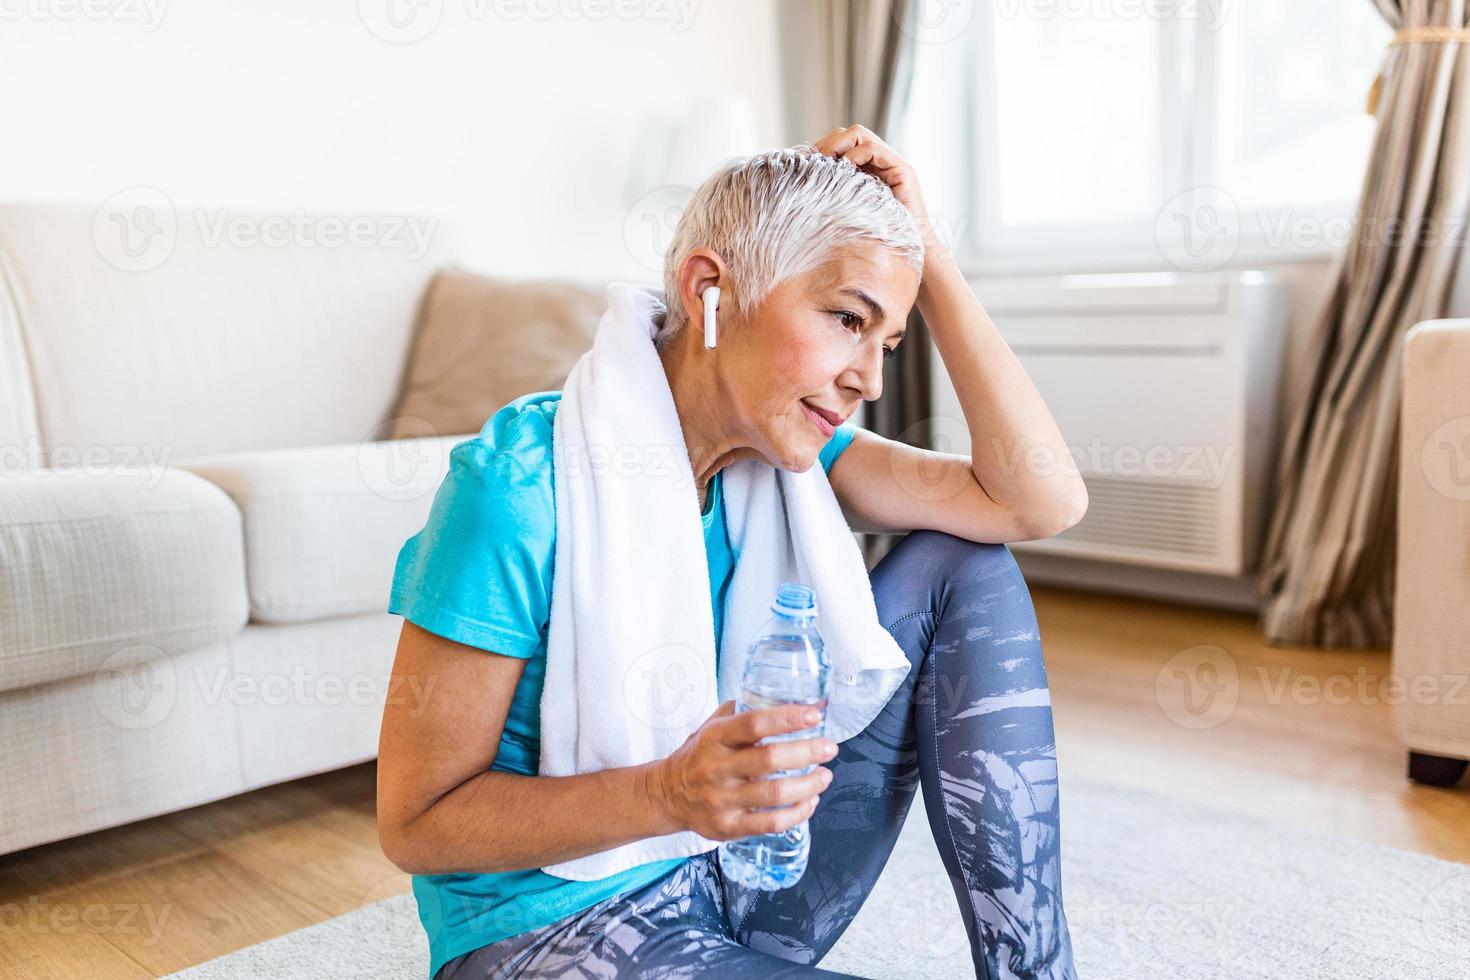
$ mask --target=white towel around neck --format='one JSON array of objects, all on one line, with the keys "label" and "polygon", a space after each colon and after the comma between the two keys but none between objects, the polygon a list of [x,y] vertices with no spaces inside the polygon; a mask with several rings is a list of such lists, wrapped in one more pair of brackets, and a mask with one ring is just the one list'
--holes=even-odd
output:
[{"label": "white towel around neck", "polygon": [[[859,732],[875,717],[910,670],[907,656],[879,621],[865,564],[820,463],[796,474],[760,460],[739,460],[720,471],[726,518],[736,563],[727,595],[717,679],[713,612],[701,514],[686,444],[664,368],[653,343],[664,309],[661,289],[613,282],[593,343],[569,374],[553,425],[556,544],[541,720],[539,773],[558,777],[646,763],[669,756],[724,700],[737,698],[745,652],[765,622],[778,584],[789,581],[811,585],[817,593],[818,623],[833,668],[826,733],[839,742]],[[718,844],[689,830],[631,843],[543,868],[549,874],[575,880],[599,879],[648,862],[703,853]]]}]

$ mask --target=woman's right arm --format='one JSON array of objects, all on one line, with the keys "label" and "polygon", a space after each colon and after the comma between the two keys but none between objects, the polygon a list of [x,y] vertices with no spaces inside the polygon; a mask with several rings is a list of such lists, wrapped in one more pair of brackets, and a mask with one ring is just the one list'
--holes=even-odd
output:
[{"label": "woman's right arm", "polygon": [[780,706],[735,714],[727,701],[670,757],[650,763],[566,777],[527,776],[490,770],[525,661],[460,644],[405,622],[398,646],[380,737],[377,783],[377,811],[380,842],[385,855],[403,871],[415,874],[484,873],[542,867],[649,837],[690,829],[718,841],[783,830],[810,817],[831,773],[820,764],[807,776],[763,780],[771,772],[827,761],[837,753],[835,743],[820,737],[756,746],[762,737],[811,727],[802,706]]}]

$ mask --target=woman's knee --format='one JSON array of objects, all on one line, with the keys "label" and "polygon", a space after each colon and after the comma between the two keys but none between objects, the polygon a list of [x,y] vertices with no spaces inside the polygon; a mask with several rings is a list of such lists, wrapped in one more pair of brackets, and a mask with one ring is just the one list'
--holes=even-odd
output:
[{"label": "woman's knee", "polygon": [[873,574],[875,593],[897,592],[908,597],[908,605],[914,605],[924,590],[936,612],[957,601],[963,605],[988,602],[1009,608],[1011,615],[1034,616],[1024,577],[1009,548],[1003,544],[974,542],[942,531],[923,529],[909,532],[880,561]]},{"label": "woman's knee", "polygon": [[1023,575],[1009,549],[1004,544],[976,543],[940,531],[912,531],[886,555],[873,575],[879,614],[905,645],[916,665],[929,661],[928,682],[949,688],[949,700],[964,696],[986,697],[1007,691],[1046,691],[1047,681],[1039,627]]}]

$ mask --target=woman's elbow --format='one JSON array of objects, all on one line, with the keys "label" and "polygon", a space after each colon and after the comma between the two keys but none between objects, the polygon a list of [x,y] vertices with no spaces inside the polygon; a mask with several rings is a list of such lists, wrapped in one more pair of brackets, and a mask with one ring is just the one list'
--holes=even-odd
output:
[{"label": "woman's elbow", "polygon": [[417,875],[431,873],[421,862],[412,845],[412,838],[406,827],[384,819],[380,813],[378,824],[378,836],[380,848],[386,858],[401,871],[408,874]]},{"label": "woman's elbow", "polygon": [[1066,498],[1064,506],[1061,508],[1062,522],[1057,530],[1057,534],[1079,523],[1086,514],[1089,504],[1089,495],[1084,482],[1079,477]]},{"label": "woman's elbow", "polygon": [[427,826],[422,819],[429,812],[412,796],[389,791],[382,784],[380,769],[380,784],[376,802],[377,817],[376,821],[380,850],[393,865],[405,873],[416,875],[433,874],[437,871],[426,858],[432,854],[432,847],[425,842]]},{"label": "woman's elbow", "polygon": [[1052,537],[1077,524],[1085,515],[1089,501],[1085,486],[1079,479],[1070,491],[1045,507],[1033,508],[1023,521],[1028,539],[1034,540]]}]

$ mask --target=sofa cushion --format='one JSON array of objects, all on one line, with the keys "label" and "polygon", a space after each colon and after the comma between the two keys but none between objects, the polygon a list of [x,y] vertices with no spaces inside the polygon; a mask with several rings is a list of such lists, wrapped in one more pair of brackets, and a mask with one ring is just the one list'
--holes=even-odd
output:
[{"label": "sofa cushion", "polygon": [[223,492],[193,474],[171,469],[122,469],[100,474],[80,469],[0,477],[0,691],[91,673],[106,665],[121,667],[215,642],[240,632],[247,616],[240,513]]},{"label": "sofa cushion", "polygon": [[448,269],[436,275],[427,292],[412,345],[407,375],[389,438],[421,437],[476,431],[496,410],[515,398],[531,392],[560,389],[579,358],[591,348],[593,337],[606,307],[606,285],[566,280],[522,280],[497,278]]},{"label": "sofa cushion", "polygon": [[435,490],[447,472],[451,447],[471,436],[460,436],[268,451],[203,458],[185,464],[189,470],[217,485],[234,500],[244,517],[245,564],[251,619],[258,622],[282,624],[386,610],[397,551],[426,521]]}]

